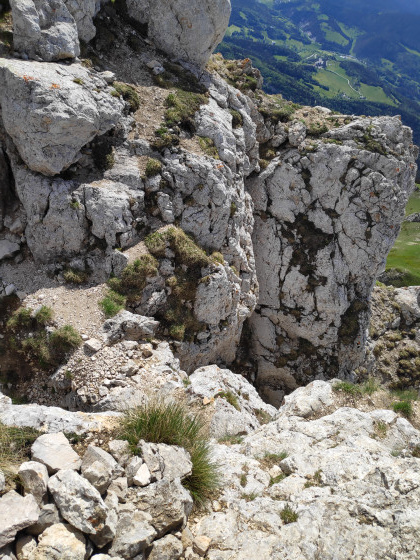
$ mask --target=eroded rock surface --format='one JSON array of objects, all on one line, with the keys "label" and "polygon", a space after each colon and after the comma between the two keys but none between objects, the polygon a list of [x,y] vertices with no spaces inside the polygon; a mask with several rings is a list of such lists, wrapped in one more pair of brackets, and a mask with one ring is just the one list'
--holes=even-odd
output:
[{"label": "eroded rock surface", "polygon": [[[281,402],[282,389],[293,389],[296,385],[305,383],[315,376],[329,378],[350,374],[363,361],[369,315],[369,300],[374,281],[384,267],[385,259],[397,236],[407,200],[412,190],[415,171],[415,157],[410,130],[402,125],[398,118],[360,119],[344,127],[325,134],[326,142],[300,139],[300,148],[285,149],[258,177],[249,181],[249,190],[253,198],[256,216],[253,234],[254,245],[260,247],[255,259],[260,287],[259,305],[251,320],[253,336],[253,354],[258,359],[258,383],[271,402]],[[376,151],[364,145],[367,133],[375,143]]]},{"label": "eroded rock surface", "polygon": [[189,2],[185,0],[127,0],[128,14],[134,19],[148,26],[148,35],[155,43],[159,47],[171,57],[200,66],[204,66],[214,49],[222,40],[229,21],[231,10],[230,0],[200,1]]}]

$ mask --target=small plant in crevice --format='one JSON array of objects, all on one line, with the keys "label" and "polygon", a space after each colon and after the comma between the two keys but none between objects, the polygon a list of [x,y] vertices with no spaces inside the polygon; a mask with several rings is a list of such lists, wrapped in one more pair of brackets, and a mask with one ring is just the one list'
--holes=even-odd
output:
[{"label": "small plant in crevice", "polygon": [[99,305],[104,313],[106,318],[109,318],[114,316],[120,311],[125,308],[126,302],[126,297],[120,294],[113,290],[108,289],[103,299],[100,300]]},{"label": "small plant in crevice", "polygon": [[114,95],[112,92],[116,92],[116,94],[124,99],[128,103],[130,112],[135,112],[139,109],[140,105],[140,99],[134,87],[124,83],[120,82],[114,82],[113,84],[114,90],[112,90],[111,94]]},{"label": "small plant in crevice", "polygon": [[160,161],[154,158],[149,158],[146,164],[145,173],[146,177],[152,177],[157,175],[161,173],[162,169],[162,165]]},{"label": "small plant in crevice", "polygon": [[233,445],[238,445],[242,443],[244,439],[244,437],[239,435],[229,435],[227,434],[218,439],[218,443],[222,444]]},{"label": "small plant in crevice", "polygon": [[172,127],[178,125],[192,133],[195,131],[194,115],[199,110],[201,105],[208,103],[208,97],[204,94],[191,92],[181,89],[177,89],[176,91],[169,94],[166,100],[167,109],[165,115],[165,121],[168,127]]},{"label": "small plant in crevice", "polygon": [[284,524],[289,524],[297,521],[299,516],[297,512],[296,512],[291,508],[289,504],[287,504],[280,513],[280,517],[282,520]]},{"label": "small plant in crevice", "polygon": [[207,137],[203,137],[199,136],[198,138],[199,144],[203,152],[208,156],[218,160],[220,159],[218,151],[212,139]]},{"label": "small plant in crevice", "polygon": [[71,268],[67,268],[63,273],[63,277],[66,283],[78,285],[85,283],[89,277],[89,273],[86,271],[82,271],[77,269]]},{"label": "small plant in crevice", "polygon": [[190,453],[192,465],[192,474],[181,482],[190,492],[196,505],[201,506],[210,498],[212,493],[220,486],[220,476],[218,466],[211,460],[211,449],[208,437],[206,425],[202,415],[191,413],[183,403],[154,399],[150,399],[146,404],[126,412],[121,422],[120,437],[128,441],[134,453],[141,454],[138,444],[139,440],[183,447]]},{"label": "small plant in crevice", "polygon": [[410,418],[411,417],[413,413],[413,409],[411,401],[406,401],[402,400],[404,401],[395,402],[392,404],[392,408],[396,413],[400,413],[404,416],[408,418]]},{"label": "small plant in crevice", "polygon": [[229,391],[221,391],[215,395],[215,398],[223,398],[237,410],[240,412],[241,408],[239,404],[238,398],[233,392],[228,390]]}]

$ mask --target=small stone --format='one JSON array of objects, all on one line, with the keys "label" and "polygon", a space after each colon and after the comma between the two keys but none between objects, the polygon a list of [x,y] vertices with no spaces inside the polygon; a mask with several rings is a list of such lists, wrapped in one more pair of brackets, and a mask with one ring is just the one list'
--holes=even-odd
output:
[{"label": "small stone", "polygon": [[127,477],[129,487],[130,486],[132,486],[134,477],[142,464],[143,464],[143,460],[139,457],[137,456],[133,456],[129,461],[125,469],[125,473]]},{"label": "small stone", "polygon": [[182,544],[184,548],[192,547],[194,538],[192,533],[190,529],[187,527],[185,527],[182,532],[181,537]]},{"label": "small stone", "polygon": [[127,494],[128,486],[127,478],[123,477],[119,477],[113,480],[108,488],[107,495],[112,493],[117,496],[117,497],[120,502],[124,502]]},{"label": "small stone", "polygon": [[12,242],[8,240],[0,240],[0,261],[4,260],[5,259],[13,257],[20,249],[20,245],[17,243]]},{"label": "small stone", "polygon": [[36,536],[42,533],[44,530],[52,525],[63,522],[63,519],[57,508],[54,503],[50,503],[43,506],[40,513],[38,520],[35,524],[30,526],[27,530],[28,533]]},{"label": "small stone", "polygon": [[37,547],[37,543],[36,539],[32,536],[28,535],[22,535],[17,539],[16,544],[16,555],[18,560],[30,560],[33,553]]},{"label": "small stone", "polygon": [[81,532],[66,524],[59,524],[53,525],[45,530],[40,536],[38,546],[31,558],[34,560],[84,560],[86,553],[86,542],[85,538]]},{"label": "small stone", "polygon": [[111,440],[108,445],[110,453],[114,458],[121,466],[125,467],[131,456],[130,447],[128,442],[124,440]]},{"label": "small stone", "polygon": [[142,464],[133,478],[133,481],[134,485],[142,487],[147,486],[151,481],[151,475],[148,467],[146,464]]},{"label": "small stone", "polygon": [[148,560],[178,560],[182,554],[183,550],[182,544],[175,536],[171,535],[167,535],[161,539],[154,541],[152,547]]},{"label": "small stone", "polygon": [[102,342],[97,339],[91,338],[86,341],[84,345],[85,349],[89,350],[88,351],[96,353],[97,352],[102,348]]},{"label": "small stone", "polygon": [[38,504],[42,505],[45,496],[47,492],[48,478],[48,473],[47,468],[45,465],[35,461],[27,461],[29,462],[22,463],[19,468],[18,474],[24,488],[25,495],[32,494],[35,498]]},{"label": "small stone", "polygon": [[211,539],[208,537],[204,535],[200,535],[200,536],[195,537],[193,543],[193,550],[198,554],[203,557],[205,556],[209,548],[211,543]]}]

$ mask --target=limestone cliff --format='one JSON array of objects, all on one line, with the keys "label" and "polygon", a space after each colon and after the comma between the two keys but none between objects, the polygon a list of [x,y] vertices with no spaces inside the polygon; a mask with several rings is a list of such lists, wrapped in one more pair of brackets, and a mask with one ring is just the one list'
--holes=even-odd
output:
[{"label": "limestone cliff", "polygon": [[[22,254],[44,265],[60,282],[64,270],[78,270],[98,283],[113,275],[121,278],[110,282],[131,311],[160,320],[160,335],[170,340],[186,371],[211,363],[234,363],[249,374],[267,400],[279,405],[285,392],[316,378],[350,377],[363,360],[372,286],[399,231],[405,204],[414,185],[416,152],[410,130],[397,118],[362,118],[333,114],[325,108],[303,108],[260,92],[261,78],[248,61],[228,63],[216,56],[204,70],[204,66],[227,25],[230,9],[229,1],[195,3],[131,0],[114,4],[61,0],[11,0],[15,46],[0,61],[0,190],[2,194],[0,255],[9,271],[10,259],[22,260]],[[134,271],[138,275],[135,290],[128,278]],[[81,39],[84,59],[78,59]]]}]

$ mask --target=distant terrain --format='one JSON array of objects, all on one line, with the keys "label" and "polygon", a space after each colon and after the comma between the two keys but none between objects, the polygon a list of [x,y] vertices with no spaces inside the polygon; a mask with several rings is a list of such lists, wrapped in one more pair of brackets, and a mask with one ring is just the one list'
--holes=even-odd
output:
[{"label": "distant terrain", "polygon": [[270,93],[281,93],[286,98],[299,103],[313,105],[321,104],[344,113],[375,115],[400,114],[405,124],[414,128],[415,142],[420,143],[420,0],[372,0],[368,2],[360,0],[321,0],[317,1],[307,0],[232,0],[233,11],[229,28],[219,49],[226,58],[251,58],[265,78],[265,90]]}]

